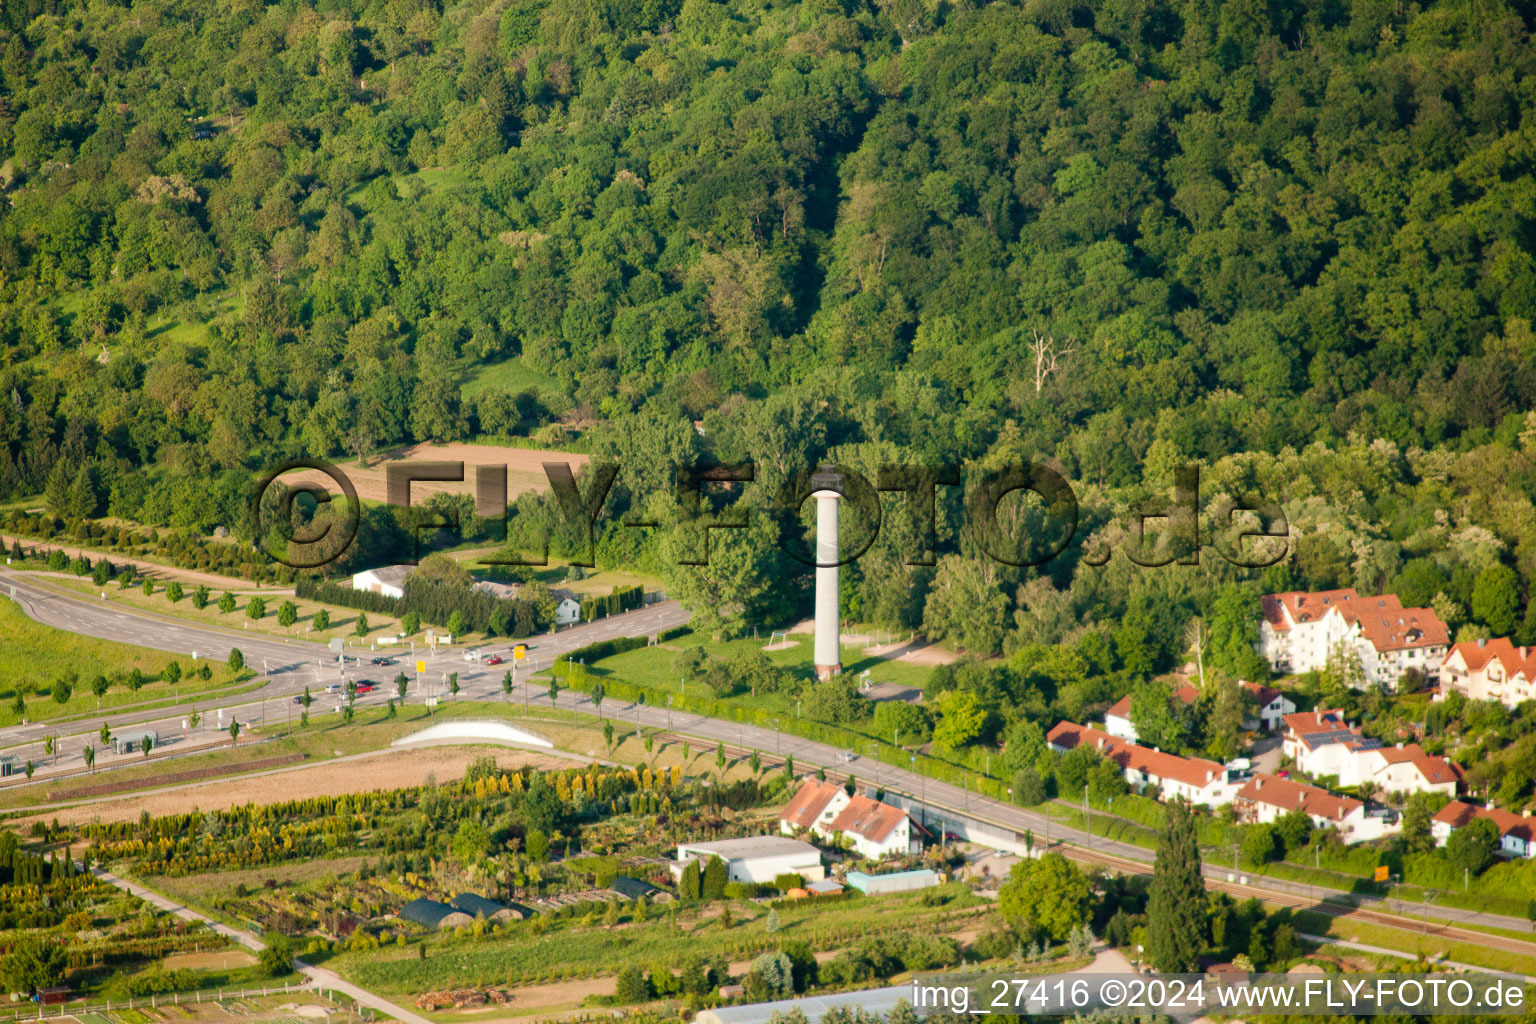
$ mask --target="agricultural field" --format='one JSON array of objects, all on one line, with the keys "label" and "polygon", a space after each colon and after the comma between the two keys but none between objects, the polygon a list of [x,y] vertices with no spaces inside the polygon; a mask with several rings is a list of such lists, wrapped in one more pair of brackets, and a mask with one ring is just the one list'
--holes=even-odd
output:
[{"label": "agricultural field", "polygon": [[[13,600],[0,597],[0,727],[23,721],[48,721],[108,708],[186,698],[229,687],[239,681],[223,662],[198,659],[82,636],[42,624],[26,616]],[[98,699],[91,684],[99,677],[109,684]],[[167,678],[167,669],[174,664],[180,672],[175,683]]]},{"label": "agricultural field", "polygon": [[[505,466],[507,470],[507,492],[509,501],[526,492],[541,493],[549,488],[542,466],[546,462],[567,462],[574,472],[588,463],[590,457],[581,453],[486,445],[463,442],[451,444],[421,443],[390,450],[362,461],[355,460],[338,463],[337,469],[345,474],[355,488],[359,498],[366,501],[383,502],[387,500],[386,469],[388,463],[406,461],[449,461],[465,463],[464,482],[420,482],[411,484],[411,501],[417,504],[438,493],[474,496],[474,466]],[[334,493],[337,485],[324,474],[311,469],[283,475],[284,483],[312,482],[323,485]]]},{"label": "agricultural field", "polygon": [[[163,912],[80,869],[83,865],[68,858],[70,834],[38,825],[24,839],[13,832],[0,832],[0,948],[6,948],[2,980],[12,989],[68,983],[75,997],[123,1001],[152,994],[285,980],[289,970],[269,971],[210,929]],[[140,1024],[169,1019],[156,1014]]]}]

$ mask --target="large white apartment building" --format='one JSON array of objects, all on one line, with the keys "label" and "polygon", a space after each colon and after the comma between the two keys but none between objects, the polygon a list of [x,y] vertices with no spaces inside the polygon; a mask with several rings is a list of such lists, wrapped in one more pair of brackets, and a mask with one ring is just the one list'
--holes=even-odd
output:
[{"label": "large white apartment building", "polygon": [[1397,596],[1388,594],[1362,597],[1353,588],[1322,592],[1290,592],[1266,595],[1262,599],[1263,618],[1257,650],[1277,673],[1297,673],[1327,668],[1331,654],[1338,649],[1358,656],[1365,684],[1395,688],[1403,672],[1413,667],[1434,678],[1449,648],[1448,629],[1431,608],[1403,608]]},{"label": "large white apartment building", "polygon": [[1506,638],[1459,643],[1453,646],[1440,667],[1439,674],[1440,688],[1434,699],[1442,700],[1451,692],[1460,692],[1471,700],[1497,700],[1512,708],[1527,700],[1536,699],[1536,648],[1516,645]]}]

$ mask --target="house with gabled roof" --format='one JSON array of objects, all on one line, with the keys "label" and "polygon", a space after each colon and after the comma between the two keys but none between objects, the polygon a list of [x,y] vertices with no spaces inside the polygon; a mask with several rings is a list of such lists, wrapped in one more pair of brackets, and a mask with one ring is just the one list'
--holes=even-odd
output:
[{"label": "house with gabled roof", "polygon": [[1443,700],[1450,692],[1459,692],[1471,700],[1497,700],[1512,709],[1527,700],[1536,699],[1536,647],[1516,646],[1507,638],[1495,638],[1454,644],[1439,669],[1439,688],[1434,700]]},{"label": "house with gabled roof", "polygon": [[1324,669],[1337,649],[1358,656],[1365,684],[1395,688],[1402,674],[1411,668],[1434,678],[1449,649],[1449,631],[1431,608],[1404,608],[1396,595],[1385,594],[1362,597],[1352,588],[1321,592],[1293,592],[1265,595],[1261,600],[1262,618],[1257,649],[1276,672],[1293,673]]},{"label": "house with gabled roof", "polygon": [[1057,753],[1066,753],[1085,743],[1119,765],[1128,784],[1139,790],[1150,788],[1165,800],[1180,796],[1193,804],[1221,806],[1230,802],[1240,785],[1224,765],[1199,758],[1186,758],[1135,744],[1092,727],[1062,720],[1047,733],[1048,746]]},{"label": "house with gabled roof", "polygon": [[1528,810],[1518,814],[1490,807],[1483,807],[1464,801],[1457,800],[1449,803],[1431,819],[1431,833],[1437,845],[1444,846],[1453,832],[1478,818],[1485,818],[1492,821],[1499,831],[1501,855],[1512,858],[1536,858],[1536,822],[1531,818]]},{"label": "house with gabled roof", "polygon": [[1255,773],[1236,794],[1233,804],[1240,821],[1251,823],[1270,823],[1297,810],[1306,814],[1317,828],[1335,828],[1347,843],[1375,837],[1362,834],[1366,825],[1365,804],[1359,800],[1334,794],[1324,789],[1265,773]]},{"label": "house with gabled roof", "polygon": [[[1244,729],[1272,731],[1280,725],[1285,715],[1296,711],[1295,704],[1278,689],[1247,681],[1240,681],[1239,685],[1251,696],[1255,703],[1255,713],[1245,718],[1243,725]],[[1131,717],[1131,696],[1126,694],[1105,713],[1104,732],[1135,743],[1140,741]],[[1194,685],[1185,684],[1173,691],[1170,700],[1188,706],[1199,700],[1200,692]]]},{"label": "house with gabled roof", "polygon": [[807,778],[780,814],[780,827],[783,834],[792,835],[801,830],[807,830],[828,841],[842,839],[862,856],[875,860],[887,856],[920,853],[926,830],[904,810],[863,795],[849,795],[841,784]]}]

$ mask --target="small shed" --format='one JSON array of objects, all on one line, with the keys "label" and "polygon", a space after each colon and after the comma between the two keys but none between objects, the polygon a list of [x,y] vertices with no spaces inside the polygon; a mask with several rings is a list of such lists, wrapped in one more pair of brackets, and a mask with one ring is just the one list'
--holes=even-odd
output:
[{"label": "small shed", "polygon": [[407,902],[397,913],[397,918],[431,928],[455,928],[470,924],[474,921],[473,916],[448,904],[425,898],[419,898]]},{"label": "small shed", "polygon": [[810,895],[817,896],[835,895],[844,892],[845,886],[834,879],[823,879],[809,884],[804,888]]},{"label": "small shed", "polygon": [[58,985],[38,989],[38,1001],[44,1005],[57,1005],[67,1002],[70,997],[71,990],[68,985]]}]

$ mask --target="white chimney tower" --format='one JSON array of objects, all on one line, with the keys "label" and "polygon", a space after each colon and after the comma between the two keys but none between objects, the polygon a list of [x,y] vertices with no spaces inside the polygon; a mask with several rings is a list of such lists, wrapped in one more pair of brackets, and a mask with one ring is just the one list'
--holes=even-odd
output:
[{"label": "white chimney tower", "polygon": [[822,464],[820,471],[812,475],[813,496],[817,501],[814,667],[818,679],[826,679],[841,673],[839,618],[839,586],[838,501],[842,495],[832,488],[843,486],[843,478],[831,464]]}]

